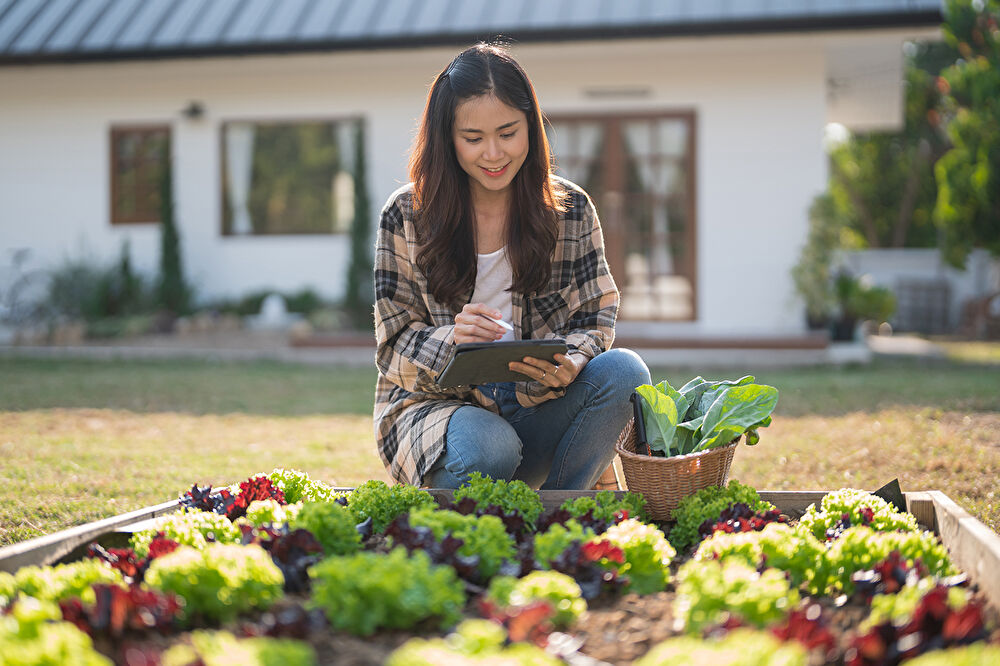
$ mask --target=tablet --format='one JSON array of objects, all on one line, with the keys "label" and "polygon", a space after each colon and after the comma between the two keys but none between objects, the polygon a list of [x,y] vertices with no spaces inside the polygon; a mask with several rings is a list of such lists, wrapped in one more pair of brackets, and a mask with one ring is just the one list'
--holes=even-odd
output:
[{"label": "tablet", "polygon": [[519,361],[528,356],[549,361],[558,365],[554,358],[555,354],[565,354],[568,350],[565,339],[555,339],[507,341],[501,342],[463,343],[456,346],[455,354],[437,380],[437,384],[443,388],[491,383],[495,382],[526,381],[532,378],[507,368],[510,362]]}]

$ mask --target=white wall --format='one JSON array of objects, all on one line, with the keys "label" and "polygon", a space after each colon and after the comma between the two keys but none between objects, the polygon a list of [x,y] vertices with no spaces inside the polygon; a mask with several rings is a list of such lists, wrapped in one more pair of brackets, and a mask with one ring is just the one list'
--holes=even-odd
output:
[{"label": "white wall", "polygon": [[[341,295],[349,245],[347,237],[225,237],[221,235],[219,129],[226,120],[363,116],[367,128],[369,181],[374,212],[406,178],[406,156],[429,82],[457,50],[436,48],[401,51],[0,68],[0,265],[14,247],[32,247],[38,265],[84,255],[108,259],[117,255],[121,242],[128,237],[137,267],[153,274],[158,258],[158,232],[153,226],[109,224],[108,130],[113,123],[168,122],[173,128],[177,220],[181,229],[185,267],[203,297],[235,296],[263,286],[289,290],[308,285],[333,298]],[[827,52],[843,34],[729,38],[615,41],[524,46],[513,49],[532,77],[546,113],[589,111],[695,110],[697,127],[697,212],[698,320],[691,323],[623,325],[623,332],[657,335],[776,335],[803,331],[801,308],[793,296],[789,273],[805,235],[808,204],[825,185],[826,171],[821,139],[827,116],[825,76]],[[192,99],[203,103],[207,114],[196,121],[179,113]],[[618,97],[607,90],[631,88]]]}]

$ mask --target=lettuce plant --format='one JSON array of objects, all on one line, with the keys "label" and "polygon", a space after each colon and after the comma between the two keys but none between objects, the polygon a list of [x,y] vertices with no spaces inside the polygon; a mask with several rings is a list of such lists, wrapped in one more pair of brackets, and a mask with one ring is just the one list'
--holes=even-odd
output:
[{"label": "lettuce plant", "polygon": [[636,666],[659,666],[665,664],[710,664],[714,666],[804,666],[809,663],[807,651],[796,642],[783,642],[767,632],[748,628],[738,628],[719,638],[707,640],[691,636],[679,636],[668,639],[654,646],[646,655],[634,662]]},{"label": "lettuce plant", "polygon": [[95,599],[92,586],[101,583],[114,584],[124,586],[124,580],[122,574],[101,561],[91,559],[53,566],[28,566],[20,568],[14,575],[15,592],[43,601],[56,602],[77,597],[88,603],[93,603]]},{"label": "lettuce plant", "polygon": [[504,512],[517,512],[529,527],[533,527],[544,508],[538,494],[522,481],[516,480],[508,482],[503,480],[495,481],[474,471],[466,484],[455,490],[453,497],[456,504],[463,498],[468,497],[474,500],[478,509],[485,509],[491,506],[497,506]]},{"label": "lettuce plant", "polygon": [[725,445],[745,434],[748,446],[759,442],[758,429],[771,424],[771,416],[778,399],[778,391],[773,387],[754,383],[754,377],[748,375],[734,381],[711,381],[697,376],[679,389],[675,389],[665,380],[656,385],[641,385],[635,390],[640,399],[646,442],[652,454],[664,457],[689,454]]},{"label": "lettuce plant", "polygon": [[340,497],[346,497],[348,493],[337,493],[332,486],[321,481],[312,479],[304,472],[292,469],[276,468],[267,476],[284,494],[285,501],[291,504],[308,501],[320,501],[331,502]]},{"label": "lettuce plant", "polygon": [[677,614],[684,620],[687,632],[696,633],[708,626],[725,623],[731,616],[760,628],[782,619],[800,600],[797,590],[791,587],[783,571],[769,567],[762,572],[735,559],[719,561],[707,561],[690,560],[680,567],[677,574]]},{"label": "lettuce plant", "polygon": [[628,581],[625,591],[641,594],[651,594],[665,589],[670,579],[669,565],[677,553],[661,531],[652,525],[630,518],[610,527],[601,535],[600,539],[620,548],[624,555],[625,562],[618,572],[628,577]]},{"label": "lettuce plant", "polygon": [[368,517],[372,519],[374,532],[382,532],[393,519],[414,509],[423,507],[434,508],[437,504],[433,497],[425,491],[410,485],[401,484],[390,486],[380,480],[369,480],[354,489],[349,495],[347,506],[354,515],[356,523],[363,523]]},{"label": "lettuce plant", "polygon": [[249,525],[255,527],[261,527],[268,524],[279,525],[293,520],[304,504],[300,502],[284,505],[272,499],[266,500],[255,500],[248,505],[244,516],[233,522],[237,525]]},{"label": "lettuce plant", "polygon": [[462,540],[464,544],[457,549],[459,554],[466,557],[479,556],[479,572],[487,579],[497,573],[503,561],[515,558],[516,547],[513,539],[507,531],[501,519],[492,515],[477,516],[460,514],[449,510],[434,510],[423,508],[410,511],[409,520],[411,526],[431,528],[436,540],[440,541],[449,536]]},{"label": "lettuce plant", "polygon": [[356,516],[346,508],[335,502],[306,502],[298,512],[289,522],[289,530],[304,529],[312,533],[322,546],[326,555],[342,555],[351,553],[360,549],[361,537],[356,528]]},{"label": "lettuce plant", "polygon": [[473,619],[463,621],[453,633],[444,638],[414,638],[409,640],[389,656],[385,666],[441,666],[445,664],[502,664],[512,666],[557,666],[563,662],[540,648],[527,643],[517,642],[507,645],[507,635],[502,626],[488,620]]},{"label": "lettuce plant", "polygon": [[534,550],[535,558],[542,568],[551,568],[552,562],[558,558],[569,546],[575,542],[586,543],[596,536],[592,529],[583,527],[576,520],[569,520],[562,524],[557,523],[552,525],[544,532],[536,534],[534,538]]},{"label": "lettuce plant", "polygon": [[240,639],[228,631],[203,631],[192,632],[185,642],[173,645],[162,656],[162,666],[188,666],[192,664],[200,664],[204,666],[229,666],[235,664],[259,666],[312,666],[317,664],[316,653],[308,643],[295,640],[258,637]]},{"label": "lettuce plant", "polygon": [[145,580],[150,587],[177,595],[186,601],[185,614],[189,617],[193,614],[200,614],[213,621],[229,621],[240,613],[252,609],[267,609],[283,594],[283,575],[266,551],[255,545],[242,546],[223,544],[213,544],[200,551],[189,547],[182,547],[153,561],[146,573]]},{"label": "lettuce plant", "polygon": [[590,512],[594,519],[611,523],[615,522],[617,515],[627,513],[627,517],[643,520],[647,517],[645,509],[646,501],[645,497],[638,493],[626,492],[621,499],[617,499],[614,493],[609,490],[603,490],[596,493],[594,497],[585,496],[567,500],[559,507],[577,519]]},{"label": "lettuce plant", "polygon": [[65,664],[77,666],[112,666],[113,662],[96,651],[90,636],[68,622],[62,622],[58,607],[49,602],[41,602],[33,598],[21,598],[10,609],[10,613],[0,613],[0,664],[7,666],[55,666]]},{"label": "lettuce plant", "polygon": [[676,523],[669,535],[670,542],[679,551],[691,544],[697,543],[700,537],[699,528],[706,521],[717,521],[725,509],[734,504],[741,503],[746,504],[753,512],[774,510],[775,506],[761,499],[757,491],[753,487],[731,480],[727,486],[715,486],[702,489],[691,495],[682,499],[671,515]]},{"label": "lettuce plant", "polygon": [[582,597],[580,587],[572,577],[555,571],[535,571],[520,579],[508,576],[496,576],[492,580],[486,594],[486,600],[504,608],[523,608],[541,600],[549,604],[554,612],[551,618],[553,625],[560,628],[568,627],[587,611],[587,603]]},{"label": "lettuce plant", "polygon": [[420,550],[409,555],[405,549],[397,548],[386,554],[364,552],[327,558],[310,569],[313,593],[311,606],[323,610],[333,627],[359,635],[370,635],[380,628],[408,628],[424,620],[433,619],[443,628],[455,624],[460,618],[465,602],[464,586],[452,567],[432,565],[428,556]]},{"label": "lettuce plant", "polygon": [[980,642],[955,648],[933,650],[906,662],[908,666],[981,666],[985,664],[995,664],[1000,663],[1000,645]]},{"label": "lettuce plant", "polygon": [[810,530],[816,538],[821,540],[836,538],[843,530],[856,525],[865,525],[878,532],[900,531],[915,532],[919,530],[916,519],[912,514],[898,512],[893,505],[882,498],[868,492],[851,488],[844,488],[829,493],[822,498],[819,510],[814,503],[808,506],[805,513],[800,520],[800,524]]},{"label": "lettuce plant", "polygon": [[155,519],[152,527],[134,533],[130,539],[130,544],[139,558],[148,556],[150,544],[160,532],[166,538],[179,544],[201,549],[212,543],[239,543],[241,539],[240,529],[226,516],[206,511],[185,511],[162,516]]}]

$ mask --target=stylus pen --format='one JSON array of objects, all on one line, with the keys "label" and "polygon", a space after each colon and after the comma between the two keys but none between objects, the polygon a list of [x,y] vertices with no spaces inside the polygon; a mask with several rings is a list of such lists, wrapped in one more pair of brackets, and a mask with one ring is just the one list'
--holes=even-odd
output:
[{"label": "stylus pen", "polygon": [[498,324],[505,329],[509,331],[513,332],[513,328],[512,325],[502,320],[489,317],[485,315],[480,315],[491,321]]}]

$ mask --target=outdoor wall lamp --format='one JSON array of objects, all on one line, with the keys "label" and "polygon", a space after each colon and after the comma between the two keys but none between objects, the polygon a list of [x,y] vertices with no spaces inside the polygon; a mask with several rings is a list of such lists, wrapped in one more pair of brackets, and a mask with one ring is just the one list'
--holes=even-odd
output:
[{"label": "outdoor wall lamp", "polygon": [[181,112],[183,116],[191,120],[197,120],[204,116],[205,111],[204,106],[200,101],[191,101]]}]

